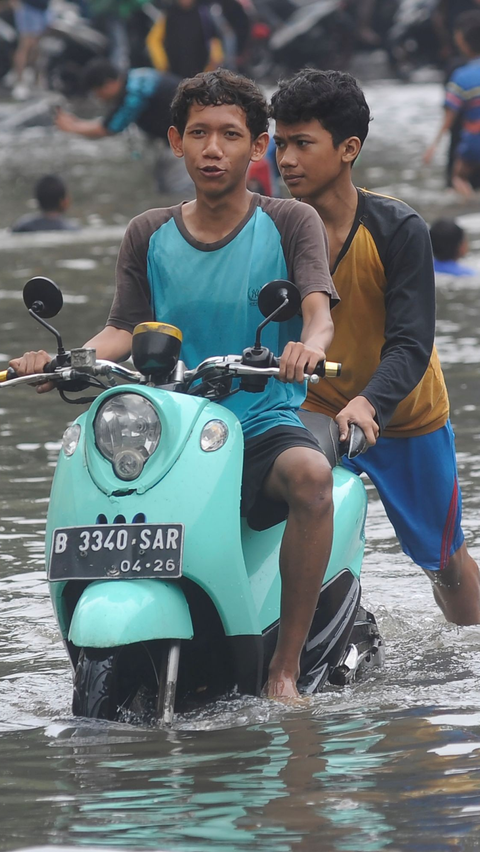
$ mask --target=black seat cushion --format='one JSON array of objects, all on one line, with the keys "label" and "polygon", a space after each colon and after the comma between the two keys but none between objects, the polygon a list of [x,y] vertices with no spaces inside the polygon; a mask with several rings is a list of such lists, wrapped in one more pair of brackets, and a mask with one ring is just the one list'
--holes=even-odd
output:
[{"label": "black seat cushion", "polygon": [[298,413],[300,419],[304,425],[311,433],[315,437],[326,456],[332,468],[340,462],[339,445],[339,431],[337,423],[331,418],[326,415],[301,409]]}]

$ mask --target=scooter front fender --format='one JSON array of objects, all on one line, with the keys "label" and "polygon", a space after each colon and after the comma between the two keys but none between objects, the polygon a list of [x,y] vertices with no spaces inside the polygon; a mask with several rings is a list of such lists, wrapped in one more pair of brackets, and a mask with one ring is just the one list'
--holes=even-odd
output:
[{"label": "scooter front fender", "polygon": [[99,581],[90,584],[83,592],[73,613],[68,638],[77,647],[109,648],[144,641],[167,638],[176,639],[192,639],[193,629],[189,608],[182,590],[175,584],[166,580],[136,579],[132,580]]}]

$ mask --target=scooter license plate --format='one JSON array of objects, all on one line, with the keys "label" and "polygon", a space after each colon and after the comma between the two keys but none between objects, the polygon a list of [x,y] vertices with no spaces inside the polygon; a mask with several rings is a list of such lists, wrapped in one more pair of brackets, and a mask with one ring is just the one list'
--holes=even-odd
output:
[{"label": "scooter license plate", "polygon": [[184,524],[121,524],[61,528],[54,530],[48,573],[49,581],[116,579],[153,578],[160,579],[174,579],[182,576],[182,561],[184,530]]}]

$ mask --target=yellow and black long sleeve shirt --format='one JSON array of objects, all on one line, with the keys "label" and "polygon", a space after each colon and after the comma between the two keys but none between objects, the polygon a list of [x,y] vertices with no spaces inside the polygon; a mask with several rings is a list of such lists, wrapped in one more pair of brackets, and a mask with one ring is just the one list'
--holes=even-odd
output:
[{"label": "yellow and black long sleeve shirt", "polygon": [[310,388],[304,407],[334,417],[350,400],[359,395],[366,397],[374,407],[382,434],[387,437],[408,437],[426,434],[444,426],[449,414],[448,395],[434,343],[435,317],[435,284],[430,236],[425,222],[413,209],[401,201],[359,189],[357,213],[350,233],[336,262],[332,277],[341,300],[332,313],[335,331],[327,358],[342,361],[342,376],[335,379],[325,379]]}]

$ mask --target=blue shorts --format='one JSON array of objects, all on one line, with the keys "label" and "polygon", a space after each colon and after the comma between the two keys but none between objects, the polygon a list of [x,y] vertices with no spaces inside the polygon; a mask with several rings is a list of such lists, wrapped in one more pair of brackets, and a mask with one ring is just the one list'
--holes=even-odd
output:
[{"label": "blue shorts", "polygon": [[50,22],[50,14],[48,10],[41,10],[20,1],[14,8],[14,17],[16,29],[20,35],[40,36],[47,28]]},{"label": "blue shorts", "polygon": [[381,438],[367,452],[351,460],[343,459],[344,466],[355,473],[365,472],[377,489],[389,519],[393,526],[403,551],[417,564],[426,569],[436,571],[445,568],[451,555],[457,551],[465,539],[461,527],[461,494],[458,481],[453,429],[448,421],[445,426],[424,436],[405,438]]},{"label": "blue shorts", "polygon": [[461,139],[455,151],[455,157],[460,159],[465,162],[471,164],[480,165],[480,134],[473,134],[467,133],[462,135]]}]

